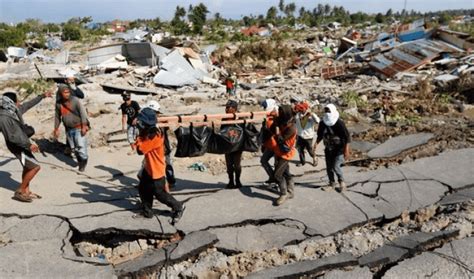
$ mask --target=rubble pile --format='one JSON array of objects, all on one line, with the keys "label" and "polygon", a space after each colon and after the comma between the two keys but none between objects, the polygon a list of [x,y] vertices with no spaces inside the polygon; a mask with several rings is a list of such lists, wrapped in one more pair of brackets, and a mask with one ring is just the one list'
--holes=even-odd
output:
[{"label": "rubble pile", "polygon": [[[64,42],[55,35],[47,38],[46,49],[37,49],[34,41],[26,48],[10,47],[0,52],[0,89],[18,91],[22,100],[53,87],[72,73],[86,96],[82,101],[92,122],[88,136],[91,166],[87,173],[76,173],[73,159],[63,156],[65,145],[52,140],[54,98],[45,100],[25,115],[25,122],[34,126],[37,133],[32,137],[43,153],[37,155],[44,170],[38,178],[39,189],[49,194],[34,207],[19,207],[15,201],[6,200],[0,216],[0,247],[20,252],[25,241],[35,242],[34,251],[42,251],[48,246],[48,254],[66,267],[84,265],[91,275],[98,271],[121,277],[211,278],[327,276],[368,277],[380,278],[433,253],[456,253],[472,246],[473,216],[472,158],[474,143],[474,39],[467,34],[449,30],[445,27],[434,28],[422,19],[409,24],[347,28],[333,22],[322,29],[302,27],[259,27],[241,28],[238,35],[252,37],[244,42],[204,45],[202,35],[192,38],[172,37],[169,33],[135,29],[102,37],[100,43]],[[242,111],[258,111],[263,99],[273,98],[280,103],[289,103],[291,99],[308,101],[312,111],[321,117],[325,104],[334,103],[351,134],[351,159],[346,162],[348,190],[342,193],[321,191],[326,184],[323,145],[318,146],[319,166],[290,166],[296,185],[295,197],[288,206],[272,207],[276,189],[260,185],[266,176],[260,164],[260,152],[243,153],[243,189],[223,190],[227,177],[223,155],[209,154],[191,158],[172,158],[178,180],[172,193],[189,208],[178,225],[171,224],[169,215],[157,204],[157,219],[145,220],[136,218],[137,201],[136,176],[143,159],[132,154],[121,124],[122,92],[128,92],[142,106],[151,100],[158,100],[166,116],[223,113],[228,98],[237,98]],[[0,192],[9,196],[21,174],[4,145],[0,145],[0,156],[6,160],[2,164]],[[11,257],[0,267],[21,266],[9,270],[18,275],[29,263]],[[34,235],[23,238],[16,232],[26,225],[41,230],[41,239]],[[235,77],[237,81],[236,96],[229,96],[225,90],[226,79]],[[51,177],[68,185],[67,192],[52,188]],[[170,141],[175,153],[177,138],[170,131]],[[50,271],[44,268],[35,276],[50,277]],[[472,265],[458,263],[460,270],[472,270]],[[66,142],[63,130],[58,142]],[[53,225],[40,226],[45,220]]]},{"label": "rubble pile", "polygon": [[[314,237],[293,245],[288,245],[283,248],[249,253],[229,254],[214,248],[207,250],[196,257],[187,261],[170,266],[161,271],[159,278],[174,277],[195,277],[200,278],[219,277],[236,278],[245,277],[254,272],[276,266],[283,266],[292,263],[325,258],[342,253],[348,253],[356,257],[362,257],[369,254],[375,250],[402,237],[418,232],[431,233],[446,231],[460,231],[455,238],[464,239],[472,231],[473,213],[473,202],[469,202],[462,205],[454,206],[432,206],[421,209],[411,215],[407,213],[394,220],[384,223],[371,222],[328,237]],[[371,272],[375,272],[380,268],[373,268]]]}]

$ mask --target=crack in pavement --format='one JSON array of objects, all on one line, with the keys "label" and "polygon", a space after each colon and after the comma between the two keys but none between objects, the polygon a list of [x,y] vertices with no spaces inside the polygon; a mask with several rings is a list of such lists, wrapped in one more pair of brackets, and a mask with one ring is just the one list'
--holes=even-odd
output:
[{"label": "crack in pavement", "polygon": [[367,222],[368,220],[369,222],[369,217],[367,213],[360,207],[348,197],[342,192],[340,194],[350,203],[356,208],[365,216]]}]

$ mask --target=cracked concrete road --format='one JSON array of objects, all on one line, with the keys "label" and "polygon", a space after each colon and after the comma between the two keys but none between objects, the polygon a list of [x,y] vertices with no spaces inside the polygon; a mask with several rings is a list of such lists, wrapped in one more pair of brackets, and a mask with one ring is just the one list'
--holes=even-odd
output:
[{"label": "cracked concrete road", "polygon": [[[474,152],[474,148],[446,152],[438,156],[421,159],[399,166],[363,172],[354,167],[344,168],[349,189],[346,193],[320,191],[326,180],[323,159],[316,168],[307,165],[301,168],[291,165],[297,183],[295,197],[280,207],[273,206],[273,200],[279,195],[260,184],[267,179],[256,158],[244,162],[243,181],[247,187],[237,190],[224,190],[225,174],[214,175],[204,172],[195,172],[184,168],[176,169],[179,181],[174,193],[177,199],[185,201],[187,209],[183,218],[176,227],[170,225],[169,209],[159,203],[155,205],[159,222],[155,219],[134,218],[137,212],[138,204],[136,173],[141,163],[141,157],[109,152],[101,148],[91,150],[91,162],[85,175],[75,172],[67,159],[58,155],[37,156],[42,163],[42,171],[33,182],[32,191],[42,194],[43,198],[30,204],[20,203],[11,199],[21,174],[18,162],[4,157],[0,158],[0,254],[8,253],[8,260],[0,262],[1,273],[29,277],[37,266],[49,265],[46,257],[43,262],[34,257],[24,257],[27,248],[33,251],[44,251],[70,270],[84,270],[85,274],[114,274],[110,269],[64,259],[62,247],[69,244],[72,228],[83,234],[100,231],[139,232],[155,235],[170,235],[179,230],[187,234],[199,231],[209,231],[222,240],[216,246],[228,251],[249,251],[277,247],[312,236],[325,236],[368,221],[399,216],[405,210],[413,212],[422,207],[448,199],[448,202],[472,199]],[[51,230],[44,233],[51,238],[39,239],[15,239],[11,242],[1,240],[12,238],[4,233],[15,226],[24,230]],[[60,274],[63,269],[51,269],[50,275]],[[459,190],[463,192],[450,199],[448,195]],[[20,259],[24,261],[22,265],[11,264]],[[72,255],[72,247],[67,250]]]}]

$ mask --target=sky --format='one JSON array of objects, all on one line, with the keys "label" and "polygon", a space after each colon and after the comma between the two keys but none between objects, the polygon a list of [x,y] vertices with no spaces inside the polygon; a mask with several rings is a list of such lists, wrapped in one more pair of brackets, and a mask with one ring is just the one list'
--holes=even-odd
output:
[{"label": "sky", "polygon": [[[204,3],[209,9],[212,15],[219,11],[223,17],[237,19],[244,15],[257,14],[265,14],[268,8],[273,5],[278,5],[278,0],[0,0],[0,22],[15,23],[30,18],[40,19],[44,22],[63,22],[72,17],[92,16],[95,22],[101,22],[118,19],[132,20],[138,18],[154,18],[159,17],[164,20],[168,20],[173,16],[176,5],[187,7],[191,4]],[[295,2],[299,8],[303,6],[312,10],[318,3],[342,6],[352,12],[363,11],[369,13],[386,12],[390,7],[395,11],[403,9],[405,0],[328,0],[324,1],[310,0],[286,0],[285,2]],[[451,9],[474,9],[474,0],[407,0],[407,10],[414,10],[424,12]]]}]

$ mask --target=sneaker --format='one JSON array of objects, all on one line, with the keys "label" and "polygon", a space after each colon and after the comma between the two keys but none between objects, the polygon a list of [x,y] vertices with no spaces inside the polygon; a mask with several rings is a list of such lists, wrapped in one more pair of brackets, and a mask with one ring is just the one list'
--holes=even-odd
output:
[{"label": "sneaker", "polygon": [[182,217],[186,208],[185,206],[181,206],[183,207],[179,210],[173,212],[173,216],[171,224],[173,225],[177,224]]},{"label": "sneaker", "polygon": [[329,182],[327,186],[322,187],[322,190],[328,192],[333,191],[334,189],[335,183],[333,182]]},{"label": "sneaker", "polygon": [[235,189],[236,188],[234,183],[232,182],[231,182],[226,185],[226,189]]},{"label": "sneaker", "polygon": [[281,195],[276,201],[276,205],[278,205],[278,206],[284,203],[289,197],[286,193],[285,195]]},{"label": "sneaker", "polygon": [[267,181],[263,182],[264,187],[265,186],[269,186],[278,182],[274,179],[268,179]]},{"label": "sneaker", "polygon": [[346,183],[344,181],[340,181],[339,184],[341,192],[344,191],[348,190],[347,189]]}]

